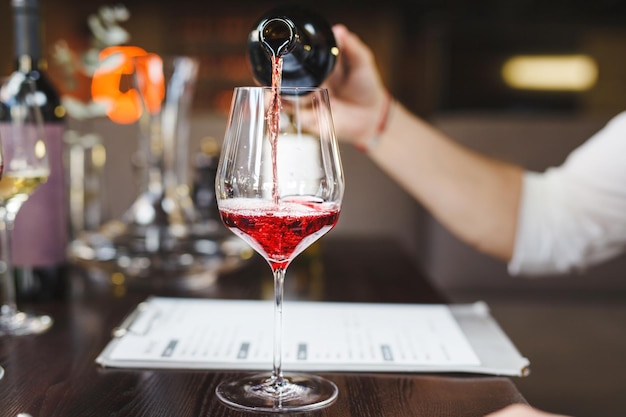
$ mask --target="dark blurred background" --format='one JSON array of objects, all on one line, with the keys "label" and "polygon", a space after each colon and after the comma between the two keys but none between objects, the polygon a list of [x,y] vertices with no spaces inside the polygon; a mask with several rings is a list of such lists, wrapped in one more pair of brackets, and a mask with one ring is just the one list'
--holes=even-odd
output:
[{"label": "dark blurred background", "polygon": [[[566,0],[544,1],[539,0],[479,1],[442,0],[336,1],[319,0],[315,2],[296,2],[316,10],[333,23],[345,23],[373,48],[388,85],[403,103],[422,114],[444,111],[474,110],[531,112],[535,111],[612,113],[624,107],[626,80],[616,74],[623,74],[626,67],[623,48],[625,36],[626,3],[616,0]],[[198,95],[199,104],[209,109],[221,106],[219,92],[232,86],[250,82],[250,73],[245,63],[245,42],[248,30],[261,14],[281,2],[237,0],[226,2],[198,2],[191,0],[166,1],[131,0],[123,3],[131,12],[131,19],[125,26],[131,33],[133,43],[155,52],[193,54],[203,59],[202,85]],[[500,75],[501,66],[506,59],[516,54],[581,54],[593,56],[600,68],[600,77],[593,89],[580,93],[555,92],[545,93],[515,91],[505,86]],[[84,46],[90,36],[85,19],[101,5],[112,5],[116,3],[102,1],[42,0],[45,40],[49,45],[62,38],[77,48]],[[0,3],[0,51],[0,67],[9,72],[12,65],[10,0]]]}]

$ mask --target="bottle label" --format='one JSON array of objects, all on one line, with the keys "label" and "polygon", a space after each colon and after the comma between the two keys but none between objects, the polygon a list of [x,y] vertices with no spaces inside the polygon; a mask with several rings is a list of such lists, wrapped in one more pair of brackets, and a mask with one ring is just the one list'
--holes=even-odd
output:
[{"label": "bottle label", "polygon": [[45,124],[45,138],[50,170],[50,175],[46,183],[42,184],[29,198],[20,209],[15,219],[13,235],[13,262],[16,267],[32,266],[38,267],[54,266],[65,262],[68,240],[67,211],[67,200],[64,167],[63,136],[64,126],[61,122],[57,124]]}]

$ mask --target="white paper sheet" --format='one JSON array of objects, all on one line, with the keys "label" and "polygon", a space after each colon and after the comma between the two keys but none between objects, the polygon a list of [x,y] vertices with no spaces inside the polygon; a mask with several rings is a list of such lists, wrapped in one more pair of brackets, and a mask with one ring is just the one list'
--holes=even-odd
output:
[{"label": "white paper sheet", "polygon": [[[376,371],[399,372],[422,371],[464,371],[511,374],[520,374],[520,369],[502,371],[498,370],[482,369],[482,362],[448,305],[308,302],[286,302],[283,306],[284,329],[283,336],[283,369],[288,370],[317,371]],[[111,342],[96,361],[104,366],[123,367],[270,370],[272,366],[273,348],[273,306],[272,301],[195,299],[154,297],[141,304],[120,328]],[[507,348],[517,354],[511,343]]]}]

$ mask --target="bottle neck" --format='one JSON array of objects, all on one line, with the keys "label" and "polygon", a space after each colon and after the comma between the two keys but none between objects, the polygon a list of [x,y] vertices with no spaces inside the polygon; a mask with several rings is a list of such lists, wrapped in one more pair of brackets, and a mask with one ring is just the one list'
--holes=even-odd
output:
[{"label": "bottle neck", "polygon": [[32,70],[37,68],[36,62],[33,62],[33,57],[29,55],[18,55],[16,62],[16,69],[21,72],[28,73],[30,73]]},{"label": "bottle neck", "polygon": [[15,66],[16,70],[24,73],[28,73],[35,82],[38,90],[38,100],[41,100],[40,105],[45,122],[62,122],[66,114],[57,91],[46,75],[46,62],[42,55],[39,4],[39,0],[10,0],[13,8]]},{"label": "bottle neck", "polygon": [[14,23],[14,44],[16,63],[20,70],[28,68],[31,70],[38,68],[42,56],[41,51],[38,1],[29,0],[12,0]]},{"label": "bottle neck", "polygon": [[275,58],[281,57],[293,51],[298,41],[298,37],[297,30],[294,23],[290,19],[283,17],[271,18],[264,21],[259,27],[259,40],[269,55]]},{"label": "bottle neck", "polygon": [[277,58],[282,58],[282,72],[281,86],[319,86],[333,69],[338,51],[332,28],[322,17],[311,11],[294,6],[282,6],[271,10],[259,19],[248,35],[248,55],[255,80],[262,85],[271,86],[275,77],[274,69]]}]

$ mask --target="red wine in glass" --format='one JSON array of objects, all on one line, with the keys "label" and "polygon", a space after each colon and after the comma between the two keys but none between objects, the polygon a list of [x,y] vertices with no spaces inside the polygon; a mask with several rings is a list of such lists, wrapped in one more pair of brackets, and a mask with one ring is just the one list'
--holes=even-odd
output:
[{"label": "red wine in glass", "polygon": [[[256,204],[249,206],[236,200],[231,200],[220,208],[220,212],[223,222],[229,229],[242,238],[259,252],[270,264],[272,269],[281,268],[286,268],[289,262],[316,240],[335,226],[339,217],[339,207],[334,204],[319,203],[281,202],[281,208],[277,211],[274,203]],[[280,235],[280,239],[275,238]]]},{"label": "red wine in glass", "polygon": [[[339,216],[344,187],[343,173],[331,116],[328,92],[321,88],[304,89],[285,87],[280,89],[281,98],[273,87],[237,87],[235,91],[216,177],[216,196],[221,218],[228,228],[247,242],[268,261],[274,276],[274,338],[272,371],[221,383],[216,389],[217,398],[229,406],[255,412],[270,412],[283,413],[308,411],[329,405],[336,399],[338,391],[336,385],[322,377],[296,372],[282,372],[282,332],[283,284],[287,268],[295,257],[336,225]],[[277,95],[281,101],[277,108]]]}]

